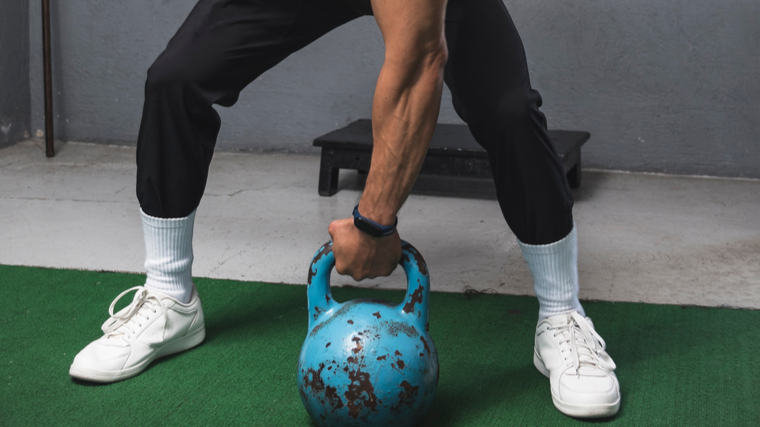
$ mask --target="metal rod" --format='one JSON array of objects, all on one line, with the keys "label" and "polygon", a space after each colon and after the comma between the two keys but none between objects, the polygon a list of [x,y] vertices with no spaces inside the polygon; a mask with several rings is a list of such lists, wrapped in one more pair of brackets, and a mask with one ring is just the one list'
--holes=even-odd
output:
[{"label": "metal rod", "polygon": [[49,0],[42,0],[43,54],[44,82],[45,120],[45,130],[46,152],[47,157],[55,157],[53,123],[54,118],[53,113],[51,57],[50,26],[50,13]]}]

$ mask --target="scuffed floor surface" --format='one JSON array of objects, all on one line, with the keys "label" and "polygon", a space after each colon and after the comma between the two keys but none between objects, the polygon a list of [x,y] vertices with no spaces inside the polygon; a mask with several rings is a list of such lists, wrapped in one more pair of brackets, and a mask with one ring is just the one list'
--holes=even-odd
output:
[{"label": "scuffed floor surface", "polygon": [[[582,299],[760,308],[760,181],[586,171],[581,189],[575,190],[575,217],[579,238],[579,270]],[[144,253],[139,209],[134,192],[135,171],[134,148],[74,143],[59,145],[56,158],[46,159],[41,143],[30,141],[0,150],[0,264],[141,272]],[[308,155],[232,153],[216,153],[205,196],[197,211],[194,276],[304,284],[312,254],[328,239],[327,226],[331,220],[349,216],[360,195],[361,177],[354,172],[341,172],[340,192],[330,198],[317,195],[319,157]],[[430,266],[433,291],[461,292],[467,289],[512,294],[532,294],[532,281],[515,239],[502,218],[490,181],[423,177],[399,215],[401,236],[419,248]],[[399,288],[407,286],[399,269],[389,278],[361,282],[358,286]],[[351,279],[334,275],[333,284],[356,284]]]}]

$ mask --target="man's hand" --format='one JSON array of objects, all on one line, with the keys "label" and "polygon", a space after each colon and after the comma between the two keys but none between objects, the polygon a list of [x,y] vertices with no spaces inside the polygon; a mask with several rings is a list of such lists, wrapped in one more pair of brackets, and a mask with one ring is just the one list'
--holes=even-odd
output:
[{"label": "man's hand", "polygon": [[336,262],[336,269],[339,274],[349,275],[358,281],[368,278],[374,278],[380,276],[387,276],[391,274],[400,261],[402,251],[400,238],[397,231],[391,236],[375,238],[359,230],[354,226],[353,218],[332,221],[328,230],[332,237],[334,254]]}]

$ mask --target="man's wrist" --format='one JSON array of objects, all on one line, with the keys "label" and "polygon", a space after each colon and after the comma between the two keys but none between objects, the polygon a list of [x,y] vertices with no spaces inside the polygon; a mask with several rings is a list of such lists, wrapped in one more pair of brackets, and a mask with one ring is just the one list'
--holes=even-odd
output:
[{"label": "man's wrist", "polygon": [[397,218],[397,211],[392,208],[392,204],[387,202],[382,202],[376,199],[378,198],[370,194],[368,195],[366,189],[364,194],[363,194],[357,206],[362,216],[382,225],[389,225],[394,223]]},{"label": "man's wrist", "polygon": [[353,211],[354,224],[359,230],[376,238],[385,237],[389,236],[395,233],[398,221],[397,216],[391,225],[386,225],[380,224],[362,215],[359,210],[359,205],[357,204]]}]

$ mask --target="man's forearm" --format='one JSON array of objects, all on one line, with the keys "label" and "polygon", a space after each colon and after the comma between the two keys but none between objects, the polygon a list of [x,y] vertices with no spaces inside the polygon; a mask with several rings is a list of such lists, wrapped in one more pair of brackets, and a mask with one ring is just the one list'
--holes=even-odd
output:
[{"label": "man's forearm", "polygon": [[[437,119],[441,97],[443,68],[447,58],[447,54],[443,30],[446,0],[372,0],[373,12],[386,44],[385,59],[377,84],[373,106],[373,125],[374,145],[371,165],[364,193],[360,202],[359,210],[362,215],[383,225],[393,224],[396,214],[406,199],[416,179],[428,148]],[[351,275],[355,280],[389,275],[396,267],[401,257],[401,241],[398,233],[376,238],[356,228],[352,217],[331,222],[328,230],[333,239],[333,250],[336,262],[335,267],[339,273]]]},{"label": "man's forearm", "polygon": [[[359,209],[363,215],[381,224],[392,224],[398,211],[407,198],[416,179],[429,146],[439,113],[443,80],[443,69],[446,59],[446,50],[443,35],[442,13],[446,2],[428,1],[434,8],[426,18],[431,20],[440,19],[440,26],[436,23],[430,24],[429,34],[419,38],[416,45],[397,47],[392,44],[413,43],[415,35],[410,32],[409,38],[397,43],[395,39],[386,40],[386,58],[378,79],[374,98],[372,115],[374,144],[371,166]],[[382,18],[378,17],[382,30]]]}]

